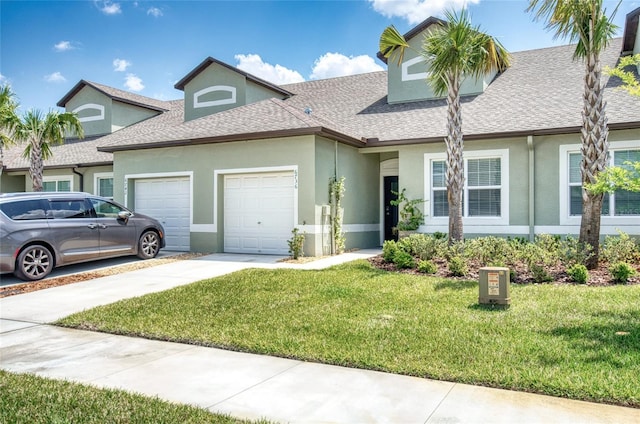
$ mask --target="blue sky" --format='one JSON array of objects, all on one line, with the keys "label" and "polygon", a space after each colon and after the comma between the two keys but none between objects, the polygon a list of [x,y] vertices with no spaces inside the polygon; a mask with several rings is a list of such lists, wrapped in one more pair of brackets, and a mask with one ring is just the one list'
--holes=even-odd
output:
[{"label": "blue sky", "polygon": [[[519,0],[390,0],[188,1],[99,1],[77,0],[58,1],[0,0],[0,84],[10,83],[20,102],[22,111],[34,108],[50,110],[81,78],[163,100],[182,98],[182,92],[173,88],[174,84],[210,56],[275,83],[280,84],[384,69],[384,65],[376,57],[379,36],[386,26],[393,24],[403,33],[430,16],[440,16],[445,8],[459,9],[466,3],[471,13],[473,23],[500,40],[510,52],[566,44],[546,31],[542,22],[533,22],[532,15],[525,12],[528,1]],[[626,14],[640,6],[640,0],[623,0],[615,19],[621,34]],[[612,12],[618,1],[605,1],[606,7]]]}]

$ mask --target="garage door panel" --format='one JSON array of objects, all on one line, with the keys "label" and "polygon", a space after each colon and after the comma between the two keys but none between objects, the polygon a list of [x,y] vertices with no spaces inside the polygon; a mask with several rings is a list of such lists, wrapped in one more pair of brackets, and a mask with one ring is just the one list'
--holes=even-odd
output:
[{"label": "garage door panel", "polygon": [[[245,253],[288,254],[288,241],[294,224],[294,183],[293,172],[280,172],[278,173],[263,173],[234,175],[225,176],[224,193],[225,235],[224,239],[225,251]],[[241,199],[239,206],[237,200]]]},{"label": "garage door panel", "polygon": [[164,226],[166,237],[166,250],[188,251],[190,247],[190,179],[183,177],[170,178],[139,179],[135,181],[135,211],[157,218]]}]

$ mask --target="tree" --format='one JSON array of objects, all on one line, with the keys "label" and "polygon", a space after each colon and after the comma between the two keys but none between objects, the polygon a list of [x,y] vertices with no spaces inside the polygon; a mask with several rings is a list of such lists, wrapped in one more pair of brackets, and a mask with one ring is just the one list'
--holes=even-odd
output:
[{"label": "tree", "polygon": [[[444,14],[448,23],[436,27],[425,36],[420,54],[425,58],[429,71],[428,81],[438,96],[447,95],[447,134],[445,141],[447,156],[447,189],[449,216],[449,244],[463,239],[462,204],[462,195],[464,187],[464,169],[462,119],[460,99],[460,89],[462,81],[467,77],[476,78],[494,70],[503,71],[510,65],[510,55],[497,40],[481,31],[479,27],[471,25],[469,13],[463,9],[459,14],[449,11]],[[397,57],[398,66],[402,61],[405,50],[410,46],[402,35],[391,25],[383,31],[380,40],[380,51],[387,58]]]},{"label": "tree", "polygon": [[623,166],[619,166],[609,167],[599,174],[595,183],[586,185],[586,189],[591,192],[596,194],[613,193],[618,190],[636,192],[640,192],[640,162],[634,162],[626,161]]},{"label": "tree", "polygon": [[585,186],[596,182],[598,174],[604,170],[607,164],[608,152],[608,128],[605,110],[606,104],[603,98],[604,88],[601,81],[602,71],[600,55],[608,45],[617,28],[612,22],[615,11],[610,17],[606,17],[606,11],[603,6],[603,0],[531,0],[527,11],[534,12],[536,20],[542,18],[546,20],[548,29],[555,31],[555,37],[569,37],[572,42],[577,42],[573,59],[582,59],[585,64],[581,141],[582,210],[579,243],[592,246],[593,255],[585,262],[588,269],[594,269],[598,266],[600,229],[603,194],[587,191]]},{"label": "tree", "polygon": [[8,146],[14,144],[13,132],[19,121],[16,111],[18,104],[15,99],[15,95],[12,91],[9,85],[0,86],[0,171],[3,166],[3,149]]},{"label": "tree", "polygon": [[628,56],[621,58],[618,64],[615,68],[605,67],[604,72],[609,75],[617,77],[621,79],[624,84],[620,87],[633,96],[640,97],[640,83],[632,71],[627,71],[626,68],[632,66],[640,66],[640,53],[633,56]]},{"label": "tree", "polygon": [[33,191],[43,191],[42,181],[43,177],[44,160],[52,156],[51,145],[64,143],[66,134],[83,138],[84,134],[82,126],[75,113],[68,112],[60,113],[56,111],[51,111],[45,115],[39,110],[30,110],[24,114],[15,128],[16,139],[28,143],[24,151],[24,156],[30,159],[30,172]]}]

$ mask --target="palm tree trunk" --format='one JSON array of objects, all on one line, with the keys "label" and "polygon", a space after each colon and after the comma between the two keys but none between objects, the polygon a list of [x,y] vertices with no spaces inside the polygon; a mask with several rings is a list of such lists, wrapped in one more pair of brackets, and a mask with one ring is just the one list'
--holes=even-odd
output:
[{"label": "palm tree trunk", "polygon": [[[583,187],[585,183],[595,183],[597,175],[606,168],[608,157],[608,130],[606,114],[606,103],[603,99],[603,89],[601,85],[601,66],[598,54],[591,54],[586,56],[585,87],[583,98],[583,106],[582,153],[581,170]],[[603,194],[592,194],[583,189],[582,215],[580,229],[579,242],[585,245],[590,245],[593,249],[593,254],[587,261],[586,265],[588,269],[595,269],[598,265],[601,214],[603,199]]]},{"label": "palm tree trunk", "polygon": [[447,112],[447,136],[445,140],[447,153],[447,187],[449,214],[449,244],[463,239],[462,199],[464,180],[463,142],[461,109],[459,92],[460,86],[460,80],[455,76],[450,76],[448,81]]},{"label": "palm tree trunk", "polygon": [[36,140],[31,140],[30,159],[30,173],[32,181],[32,190],[35,192],[43,192],[43,168],[42,149],[40,143]]}]

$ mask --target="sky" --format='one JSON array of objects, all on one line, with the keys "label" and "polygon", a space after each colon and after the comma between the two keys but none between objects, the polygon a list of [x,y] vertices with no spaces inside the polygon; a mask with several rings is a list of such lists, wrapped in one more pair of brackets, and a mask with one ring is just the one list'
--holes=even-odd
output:
[{"label": "sky", "polygon": [[[568,44],[567,40],[555,39],[542,22],[535,22],[532,14],[525,12],[528,0],[289,0],[233,1],[211,0],[192,1],[64,0],[39,1],[23,0],[0,0],[0,85],[9,84],[20,103],[19,113],[30,109],[61,110],[55,105],[82,79],[162,100],[180,99],[184,94],[173,86],[207,58],[212,57],[276,84],[284,84],[382,70],[387,68],[376,56],[380,34],[389,25],[394,25],[404,34],[429,16],[443,17],[444,10],[458,10],[467,6],[473,24],[495,37],[511,52]],[[626,14],[640,6],[640,0],[622,0],[614,19],[621,37]],[[619,1],[605,0],[605,7],[612,13]]]}]

